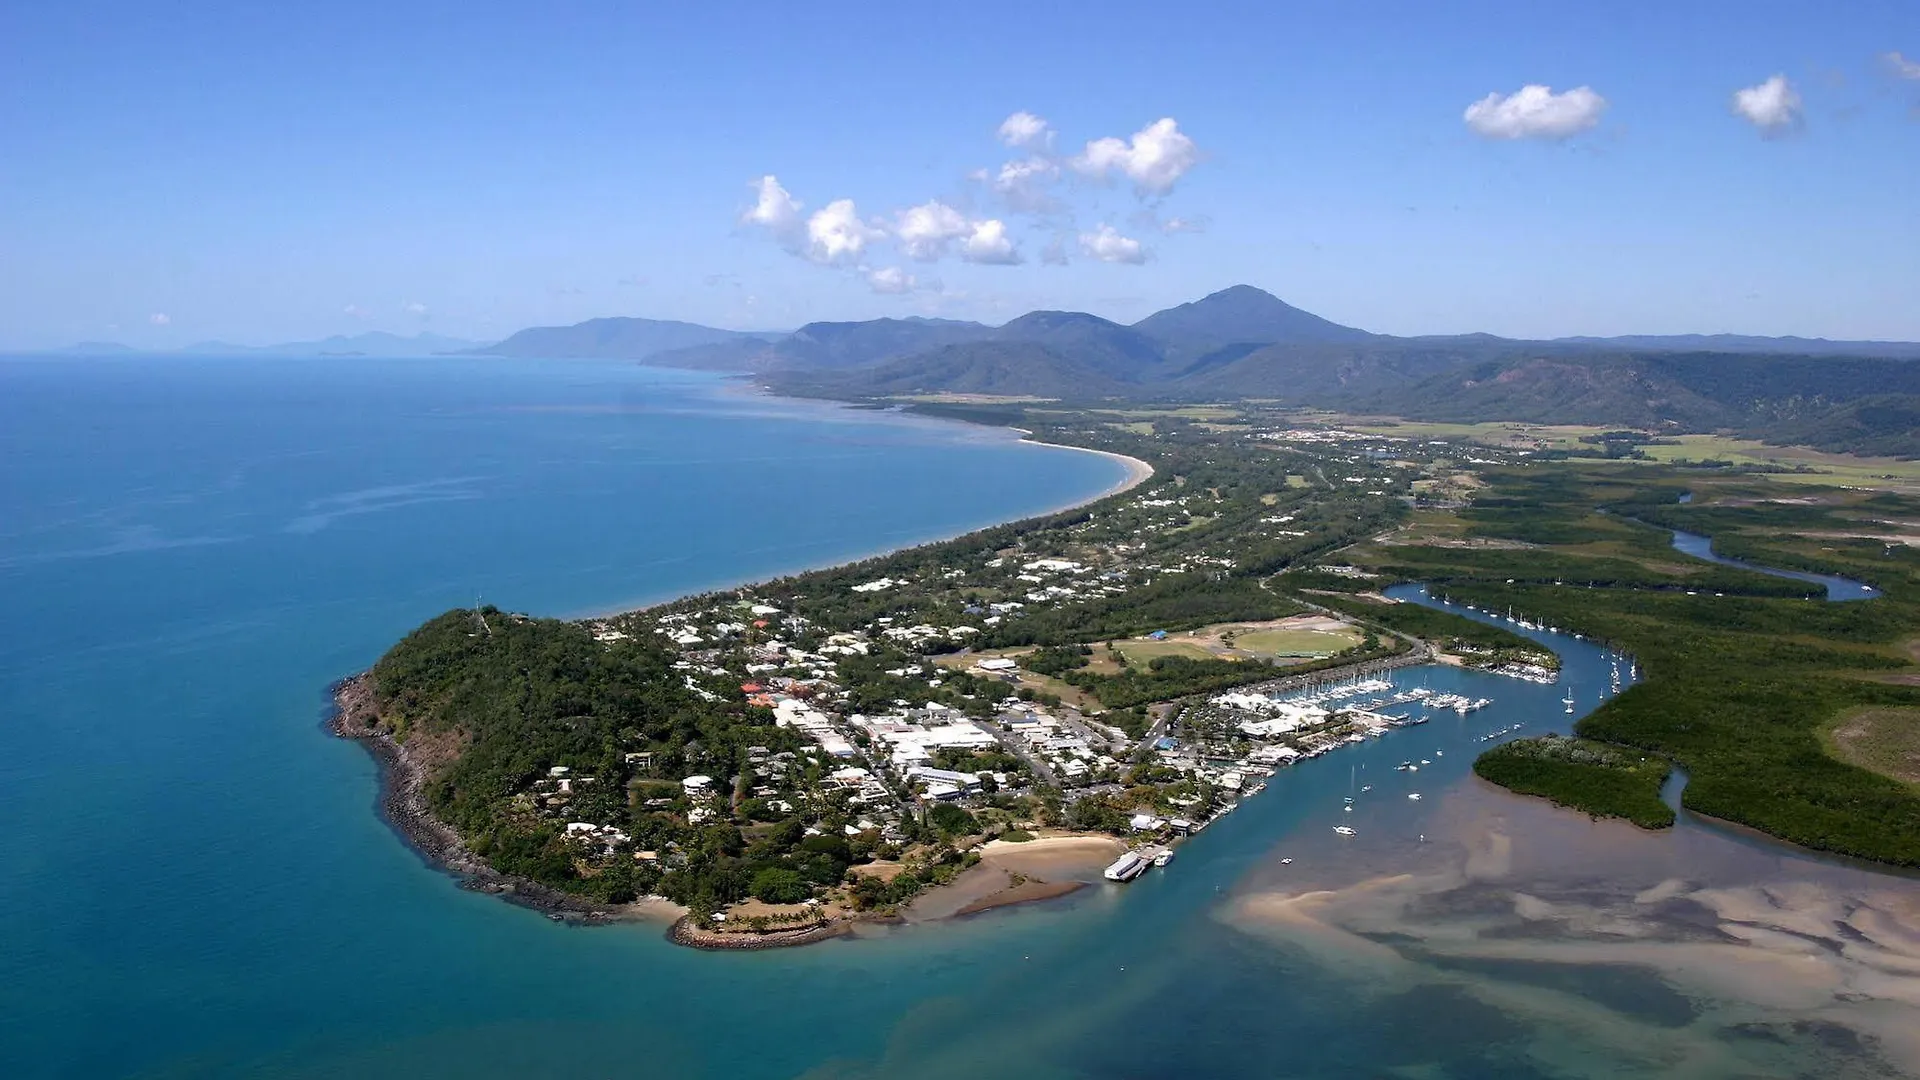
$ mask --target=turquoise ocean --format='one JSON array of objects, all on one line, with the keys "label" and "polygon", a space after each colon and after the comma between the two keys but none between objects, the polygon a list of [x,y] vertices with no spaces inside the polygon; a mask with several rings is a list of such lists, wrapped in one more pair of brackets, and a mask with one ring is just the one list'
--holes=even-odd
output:
[{"label": "turquoise ocean", "polygon": [[[1316,941],[1258,916],[1258,898],[1324,878],[1330,889],[1472,848],[1470,821],[1556,812],[1479,787],[1467,773],[1475,749],[1497,728],[1565,728],[1564,690],[1449,669],[1403,672],[1399,679],[1496,699],[1486,711],[1406,729],[1281,773],[1266,792],[1183,847],[1173,865],[1125,887],[1099,885],[1056,902],[793,950],[713,955],[667,945],[657,925],[574,928],[472,892],[427,867],[376,816],[376,768],[364,750],[322,732],[328,683],[365,666],[420,620],[476,600],[541,614],[580,615],[837,562],[1087,500],[1123,479],[1120,463],[963,425],[759,396],[716,376],[581,362],[9,358],[0,366],[0,1076],[1159,1077],[1676,1075],[1639,1034],[1656,1030],[1742,1067],[1851,1061],[1865,1052],[1814,1033],[1746,1043],[1710,1022],[1715,1009],[1642,966],[1540,959],[1477,967],[1401,949],[1404,966],[1382,976],[1368,950],[1398,947],[1390,930]],[[1588,839],[1662,872],[1674,859],[1738,882],[1791,873],[1881,879],[1688,825],[1661,839],[1596,827]],[[1607,688],[1613,656],[1555,634],[1583,712]],[[1579,1026],[1527,1010],[1498,989],[1547,986],[1594,1009]]]}]

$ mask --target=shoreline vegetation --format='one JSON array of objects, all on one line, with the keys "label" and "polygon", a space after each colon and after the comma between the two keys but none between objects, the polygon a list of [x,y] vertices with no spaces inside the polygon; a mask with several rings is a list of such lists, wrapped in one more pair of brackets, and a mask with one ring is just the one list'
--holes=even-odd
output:
[{"label": "shoreline vegetation", "polygon": [[[343,679],[330,688],[331,707],[326,724],[329,734],[361,743],[375,759],[380,777],[377,799],[381,816],[426,863],[455,877],[465,889],[487,893],[560,921],[602,923],[621,921],[668,922],[667,938],[677,944],[705,949],[756,949],[814,944],[852,932],[857,922],[897,921],[897,916],[846,912],[793,929],[732,932],[699,922],[685,906],[659,896],[638,897],[625,903],[600,903],[518,874],[501,873],[469,849],[454,828],[435,816],[424,793],[437,759],[446,756],[443,746],[423,751],[380,725],[371,670]],[[1041,517],[1065,513],[1130,491],[1154,477],[1154,466],[1140,459],[1116,452],[1036,439],[1031,431],[1016,429],[1025,443],[1095,455],[1123,465],[1123,477],[1098,492],[1045,511]],[[1003,889],[970,899],[945,917],[961,917],[1012,905],[1056,899],[1084,887],[1084,880],[1049,881],[1017,874]],[[1067,833],[1058,838],[1106,840],[1102,835]],[[868,558],[884,558],[907,548],[896,548]],[[989,846],[1008,842],[995,839]]]},{"label": "shoreline vegetation", "polygon": [[[1920,796],[1822,753],[1814,733],[1833,706],[1911,703],[1880,641],[1911,631],[1908,563],[1842,538],[1863,527],[1858,513],[1911,513],[1910,502],[1889,494],[1780,497],[1763,479],[1665,466],[1584,463],[1517,450],[1342,431],[1261,407],[1081,409],[997,404],[915,407],[930,416],[1017,429],[1030,442],[1114,457],[1129,471],[1110,489],[1051,513],[838,565],[592,618],[560,621],[479,608],[432,619],[339,689],[335,733],[364,742],[383,765],[382,811],[412,846],[467,884],[565,920],[671,919],[670,939],[702,948],[762,948],[825,941],[871,923],[947,918],[1068,895],[1099,875],[1097,864],[1034,871],[1014,855],[1066,844],[1151,858],[1225,811],[1276,768],[1367,734],[1368,717],[1323,710],[1303,727],[1246,724],[1251,697],[1285,685],[1359,677],[1422,659],[1551,680],[1558,660],[1526,638],[1458,615],[1387,599],[1387,586],[1418,580],[1488,611],[1521,610],[1640,658],[1648,677],[1585,718],[1564,745],[1499,747],[1475,765],[1483,778],[1584,811],[1657,827],[1672,820],[1658,789],[1674,763],[1691,773],[1684,806],[1806,847],[1908,864],[1920,855]],[[1659,530],[1681,519],[1740,558],[1859,576],[1881,590],[1873,605],[1806,605],[1814,587],[1673,553]],[[1681,489],[1702,494],[1691,507],[1671,505]],[[1814,524],[1819,539],[1781,533]]]}]

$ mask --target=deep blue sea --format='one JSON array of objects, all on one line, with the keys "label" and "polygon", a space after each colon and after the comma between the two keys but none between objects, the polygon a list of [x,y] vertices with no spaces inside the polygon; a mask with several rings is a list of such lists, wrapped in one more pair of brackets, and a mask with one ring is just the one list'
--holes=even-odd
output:
[{"label": "deep blue sea", "polygon": [[[1533,958],[1524,973],[1462,960],[1383,924],[1337,932],[1274,913],[1269,900],[1460,863],[1472,881],[1490,814],[1524,850],[1524,821],[1570,816],[1478,786],[1467,770],[1484,734],[1517,723],[1529,734],[1569,724],[1558,688],[1439,668],[1399,676],[1497,702],[1301,765],[1187,845],[1169,869],[1046,904],[794,950],[716,955],[668,946],[656,925],[572,928],[457,886],[425,866],[376,816],[374,762],[321,730],[328,682],[363,667],[418,621],[476,599],[542,614],[582,614],[839,561],[1081,501],[1122,479],[1118,463],[959,425],[755,396],[717,377],[586,362],[0,359],[0,1076],[1130,1077],[1679,1075],[1652,1032],[1745,1068],[1826,1049],[1732,1039],[1650,967]],[[1582,836],[1659,879],[1677,861],[1735,880],[1827,871],[1773,848],[1684,828],[1659,839],[1579,819]],[[1606,687],[1611,657],[1591,644],[1556,638],[1584,712]],[[1591,1006],[1578,1023],[1530,1004],[1551,997]]]}]

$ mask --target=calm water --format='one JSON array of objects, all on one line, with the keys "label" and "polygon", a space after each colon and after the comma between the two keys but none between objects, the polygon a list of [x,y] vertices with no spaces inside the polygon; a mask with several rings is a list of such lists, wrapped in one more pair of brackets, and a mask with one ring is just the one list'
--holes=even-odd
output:
[{"label": "calm water", "polygon": [[[841,559],[1083,499],[1120,479],[1115,463],[943,424],[742,397],[712,378],[602,365],[438,362],[0,362],[0,899],[0,1071],[9,1076],[654,1076],[1586,1076],[1566,1060],[1632,1075],[1644,1063],[1595,1034],[1453,977],[1382,985],[1359,937],[1322,949],[1247,915],[1243,905],[1308,882],[1414,866],[1460,847],[1459,808],[1477,799],[1555,816],[1535,803],[1487,793],[1467,777],[1482,734],[1521,722],[1527,735],[1567,725],[1559,688],[1439,668],[1399,676],[1497,702],[1465,719],[1449,715],[1280,773],[1265,792],[1185,846],[1170,870],[1044,906],[781,952],[707,955],[667,946],[654,926],[573,929],[455,886],[422,866],[373,815],[374,769],[364,751],[321,734],[324,687],[425,617],[475,598],[545,613],[578,613]],[[1617,963],[1562,964],[1560,991],[1634,1019],[1621,1001],[1675,993],[1651,973],[1624,985]],[[1606,686],[1610,657],[1591,645],[1555,637],[1583,712]],[[1618,845],[1646,864],[1678,839],[1631,835]],[[1411,775],[1391,766],[1423,756],[1432,763]],[[1372,783],[1348,814],[1341,798]]]},{"label": "calm water", "polygon": [[1826,599],[1830,601],[1845,601],[1869,599],[1878,595],[1872,587],[1863,583],[1837,576],[1767,567],[1718,555],[1713,551],[1711,537],[1678,530],[1674,530],[1672,544],[1674,548],[1688,555],[1719,564],[1758,572],[1772,576],[1822,585],[1827,589]]}]

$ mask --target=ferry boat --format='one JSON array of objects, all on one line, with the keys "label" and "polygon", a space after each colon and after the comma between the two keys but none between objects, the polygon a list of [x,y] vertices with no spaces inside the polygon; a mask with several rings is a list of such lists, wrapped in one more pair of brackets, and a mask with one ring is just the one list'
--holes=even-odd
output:
[{"label": "ferry boat", "polygon": [[1103,875],[1107,880],[1115,882],[1127,882],[1139,876],[1150,864],[1138,854],[1133,852],[1126,852],[1104,870]]}]

